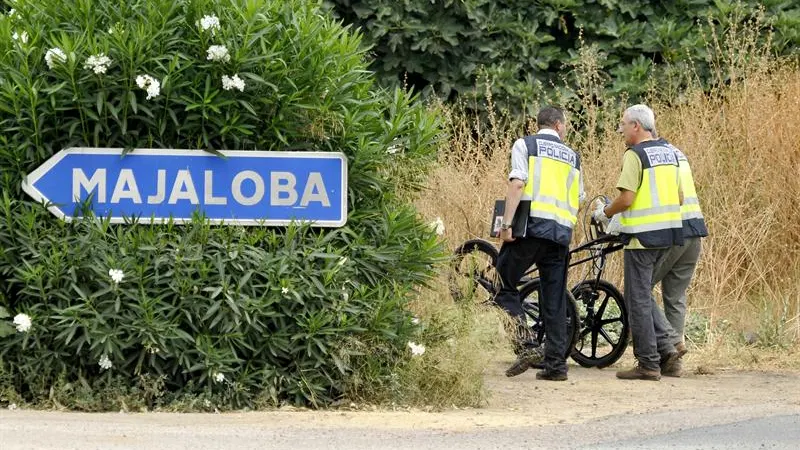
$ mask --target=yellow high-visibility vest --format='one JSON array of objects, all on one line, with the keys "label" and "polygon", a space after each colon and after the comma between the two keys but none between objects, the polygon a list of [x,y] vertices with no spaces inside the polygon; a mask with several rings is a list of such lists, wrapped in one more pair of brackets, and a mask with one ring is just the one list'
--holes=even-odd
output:
[{"label": "yellow high-visibility vest", "polygon": [[553,136],[542,134],[525,137],[525,142],[528,149],[528,176],[523,193],[522,201],[530,201],[531,234],[535,237],[548,239],[569,246],[572,231],[577,221],[577,214],[579,206],[580,182],[580,157],[575,151]]},{"label": "yellow high-visibility vest", "polygon": [[679,166],[676,152],[659,141],[646,141],[628,150],[635,152],[642,164],[642,179],[631,207],[621,214],[621,234],[631,237],[636,237],[645,248],[666,247],[683,244],[682,231],[681,207],[679,195]]},{"label": "yellow high-visibility vest", "polygon": [[681,215],[683,223],[683,234],[685,238],[694,237],[703,237],[708,236],[708,232],[700,205],[690,165],[684,153],[664,140],[662,140],[665,144],[675,152],[677,156],[679,165],[679,169],[684,196],[684,200],[681,206]]}]

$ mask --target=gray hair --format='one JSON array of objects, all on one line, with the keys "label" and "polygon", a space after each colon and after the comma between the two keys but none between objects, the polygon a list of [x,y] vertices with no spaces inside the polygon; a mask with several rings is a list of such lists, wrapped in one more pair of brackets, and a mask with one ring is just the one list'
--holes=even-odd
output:
[{"label": "gray hair", "polygon": [[643,129],[652,133],[656,132],[655,123],[655,118],[654,113],[651,108],[643,104],[638,104],[628,108],[624,113],[628,116],[628,120],[638,122]]}]

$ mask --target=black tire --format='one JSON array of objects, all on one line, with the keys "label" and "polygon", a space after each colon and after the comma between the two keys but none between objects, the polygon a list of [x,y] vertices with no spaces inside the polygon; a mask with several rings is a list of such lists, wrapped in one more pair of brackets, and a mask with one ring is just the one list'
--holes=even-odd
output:
[{"label": "black tire", "polygon": [[629,332],[628,314],[623,296],[613,284],[605,280],[586,280],[573,287],[572,292],[577,301],[580,312],[580,330],[572,357],[580,366],[602,368],[610,366],[620,359],[627,348]]},{"label": "black tire", "polygon": [[495,268],[499,252],[492,243],[481,239],[473,239],[465,242],[455,250],[448,281],[451,295],[456,302],[471,301],[478,303],[492,303],[497,292],[498,280]]},{"label": "black tire", "polygon": [[[527,323],[536,340],[542,345],[544,341],[546,331],[542,322],[539,307],[539,292],[540,280],[536,278],[525,284],[520,291],[520,295],[523,302],[523,309],[526,315]],[[568,334],[571,338],[567,347],[565,358],[569,357],[573,351],[579,335],[579,310],[573,295],[568,291],[566,292],[567,304],[567,322]]]}]

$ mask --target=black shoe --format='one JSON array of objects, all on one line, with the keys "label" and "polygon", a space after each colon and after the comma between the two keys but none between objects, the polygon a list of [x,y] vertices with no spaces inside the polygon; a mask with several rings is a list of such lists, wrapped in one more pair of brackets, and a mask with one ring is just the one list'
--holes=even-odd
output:
[{"label": "black shoe", "polygon": [[526,350],[520,354],[515,362],[506,372],[506,377],[511,377],[519,375],[543,360],[544,356],[540,348],[531,348]]},{"label": "black shoe", "polygon": [[545,370],[541,370],[536,373],[536,380],[561,381],[566,381],[568,378],[566,373],[562,372],[553,372]]}]

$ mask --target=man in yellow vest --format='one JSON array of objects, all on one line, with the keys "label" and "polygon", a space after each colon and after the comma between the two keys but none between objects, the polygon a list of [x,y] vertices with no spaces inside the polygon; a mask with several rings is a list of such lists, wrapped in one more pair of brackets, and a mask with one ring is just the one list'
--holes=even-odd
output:
[{"label": "man in yellow vest", "polygon": [[621,213],[621,239],[626,245],[624,253],[624,296],[628,311],[635,356],[638,362],[634,369],[616,372],[617,378],[625,379],[659,380],[661,376],[661,364],[671,365],[680,356],[670,338],[671,329],[668,324],[661,320],[662,315],[654,313],[655,304],[652,297],[653,280],[655,268],[670,247],[683,244],[681,212],[682,195],[677,156],[674,151],[652,137],[655,132],[655,120],[653,111],[645,105],[636,105],[626,109],[619,127],[628,148],[624,155],[622,171],[617,185],[620,195],[609,205],[597,204],[592,217],[597,221],[606,223],[614,214]]},{"label": "man in yellow vest", "polygon": [[[709,236],[700,205],[690,165],[685,155],[678,149],[662,138],[658,142],[674,151],[678,158],[681,181],[684,196],[681,210],[684,244],[670,248],[656,268],[653,281],[654,285],[661,283],[665,317],[654,320],[667,320],[673,331],[670,336],[681,358],[687,352],[684,340],[684,335],[686,308],[686,292],[691,281],[701,253],[701,238]],[[665,360],[661,365],[661,376],[681,377],[681,359],[674,359],[669,365]],[[656,314],[663,314],[659,308],[655,308]]]},{"label": "man in yellow vest", "polygon": [[[504,241],[497,260],[497,270],[502,283],[496,301],[518,321],[518,345],[522,347],[517,360],[506,372],[507,377],[519,375],[543,360],[543,369],[536,374],[537,379],[560,381],[567,380],[566,356],[571,340],[568,335],[566,317],[566,261],[583,189],[580,158],[577,152],[563,143],[567,121],[562,110],[552,107],[544,107],[537,115],[538,134],[519,139],[513,144],[505,208],[500,236]],[[527,269],[535,262],[541,278],[539,305],[545,329],[544,351],[538,347],[527,326],[517,285]]]}]

